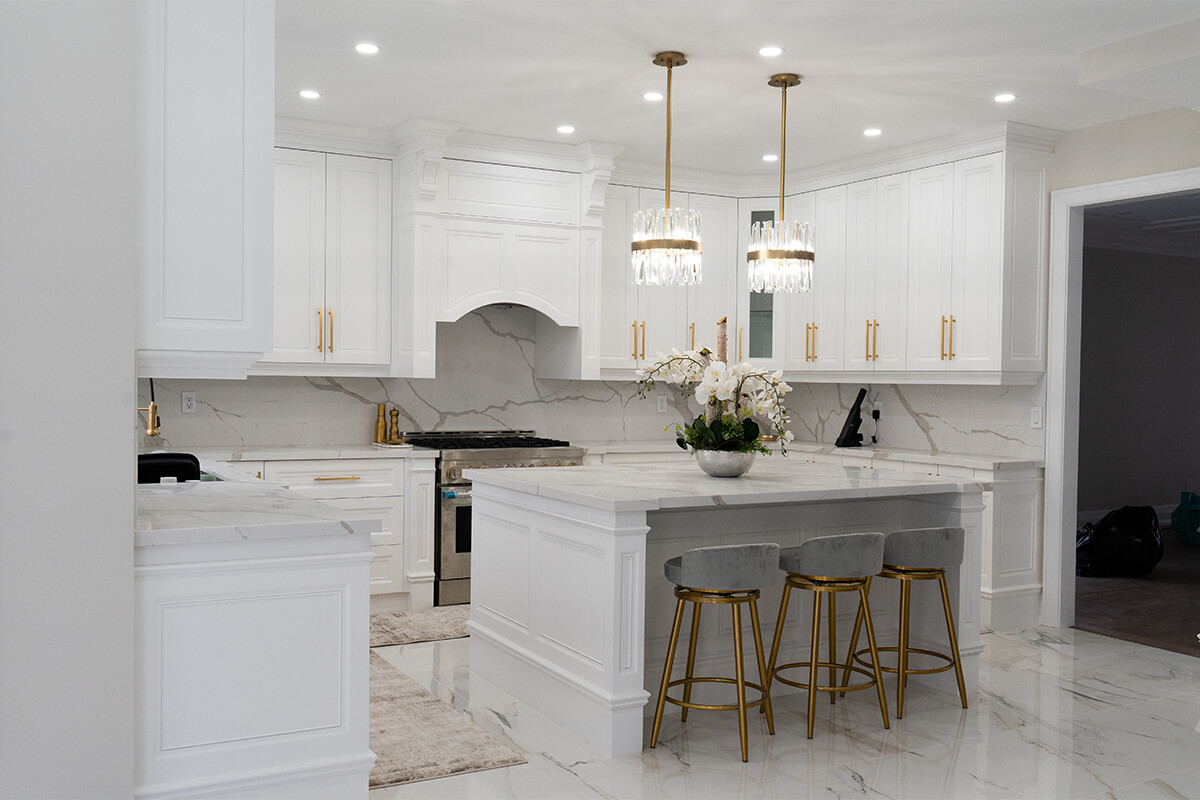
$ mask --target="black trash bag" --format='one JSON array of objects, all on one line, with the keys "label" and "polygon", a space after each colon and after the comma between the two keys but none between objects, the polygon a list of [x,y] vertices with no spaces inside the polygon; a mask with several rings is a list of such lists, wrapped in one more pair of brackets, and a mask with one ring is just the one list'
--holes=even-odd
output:
[{"label": "black trash bag", "polygon": [[1137,577],[1149,574],[1162,558],[1164,546],[1156,512],[1152,506],[1125,506],[1107,514],[1096,524],[1087,523],[1077,532],[1076,553],[1076,575],[1087,577]]}]

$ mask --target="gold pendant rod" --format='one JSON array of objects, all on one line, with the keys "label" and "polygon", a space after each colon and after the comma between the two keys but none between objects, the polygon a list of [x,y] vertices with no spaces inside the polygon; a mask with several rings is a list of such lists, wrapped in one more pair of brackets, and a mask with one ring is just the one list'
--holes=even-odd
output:
[{"label": "gold pendant rod", "polygon": [[671,187],[670,176],[672,121],[672,79],[673,65],[667,65],[667,95],[666,118],[666,144],[665,189],[665,207],[670,210],[670,201]]},{"label": "gold pendant rod", "polygon": [[786,159],[786,92],[789,87],[798,85],[802,82],[798,75],[791,73],[780,73],[772,76],[768,81],[769,86],[782,88],[781,113],[780,177],[779,215],[776,222],[782,222],[784,218]]}]

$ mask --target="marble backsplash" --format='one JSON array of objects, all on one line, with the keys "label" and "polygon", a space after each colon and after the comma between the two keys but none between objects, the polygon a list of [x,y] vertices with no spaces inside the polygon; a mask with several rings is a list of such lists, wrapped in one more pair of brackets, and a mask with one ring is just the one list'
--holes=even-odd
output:
[{"label": "marble backsplash", "polygon": [[[654,398],[639,399],[633,382],[543,380],[533,376],[535,313],[528,308],[492,306],[470,313],[456,323],[438,324],[437,379],[411,379],[254,377],[244,381],[156,380],[162,436],[144,438],[144,412],[140,413],[142,447],[175,449],[220,447],[366,443],[372,440],[378,402],[400,409],[400,430],[534,429],[541,435],[583,443],[633,441],[672,437],[664,428],[691,418],[699,409],[671,392],[667,414],[656,413]],[[861,431],[868,442],[876,427],[867,409],[880,408],[879,445],[920,451],[1041,458],[1044,454],[1044,432],[1029,427],[1030,406],[1045,406],[1044,384],[1028,387],[869,385]],[[799,441],[833,443],[860,385],[793,382],[788,404],[793,434]],[[180,413],[182,391],[197,392],[197,414]],[[139,407],[148,403],[148,383],[139,380]]]}]

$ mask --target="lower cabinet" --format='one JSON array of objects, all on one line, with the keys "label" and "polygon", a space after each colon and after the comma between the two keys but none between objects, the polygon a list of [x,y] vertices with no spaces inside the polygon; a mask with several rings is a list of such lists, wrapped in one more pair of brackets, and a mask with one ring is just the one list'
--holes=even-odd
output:
[{"label": "lower cabinet", "polygon": [[323,500],[343,509],[367,513],[382,518],[382,530],[371,535],[370,589],[373,610],[411,610],[433,606],[433,461],[428,459],[383,458],[341,459],[265,461],[261,477],[311,498]]}]

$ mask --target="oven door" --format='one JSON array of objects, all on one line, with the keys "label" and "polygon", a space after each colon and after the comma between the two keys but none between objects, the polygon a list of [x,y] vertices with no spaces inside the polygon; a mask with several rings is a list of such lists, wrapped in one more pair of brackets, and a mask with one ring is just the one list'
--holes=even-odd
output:
[{"label": "oven door", "polygon": [[439,550],[437,576],[439,581],[470,578],[471,530],[471,496],[469,487],[443,488],[441,493],[440,512]]}]

